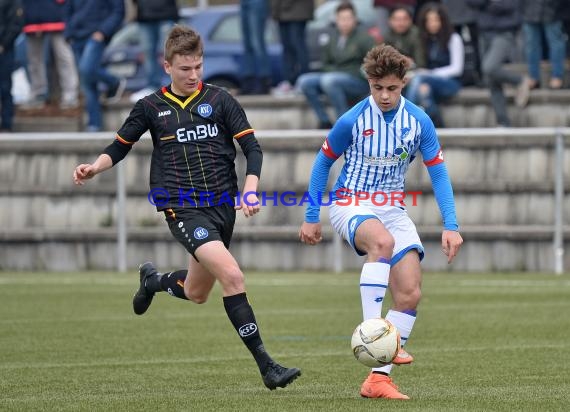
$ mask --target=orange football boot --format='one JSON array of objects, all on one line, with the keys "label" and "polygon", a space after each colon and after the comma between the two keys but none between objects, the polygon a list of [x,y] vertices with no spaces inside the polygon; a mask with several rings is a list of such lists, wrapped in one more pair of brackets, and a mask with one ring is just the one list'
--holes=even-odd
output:
[{"label": "orange football boot", "polygon": [[395,399],[406,400],[410,399],[407,395],[400,393],[397,386],[393,382],[390,377],[382,374],[373,373],[371,372],[363,383],[360,392],[361,396],[367,398],[378,398]]},{"label": "orange football boot", "polygon": [[396,365],[401,365],[408,364],[412,363],[414,359],[412,355],[411,355],[402,348],[400,348],[397,355],[396,356],[393,360],[392,363]]}]

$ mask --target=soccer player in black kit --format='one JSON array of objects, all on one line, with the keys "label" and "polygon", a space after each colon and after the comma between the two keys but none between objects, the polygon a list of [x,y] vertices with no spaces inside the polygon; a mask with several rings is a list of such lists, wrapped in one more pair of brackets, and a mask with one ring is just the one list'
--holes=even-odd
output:
[{"label": "soccer player in black kit", "polygon": [[[262,152],[241,106],[231,95],[222,89],[202,82],[203,66],[203,45],[199,34],[186,26],[174,26],[165,43],[165,69],[171,78],[171,84],[138,101],[118,132],[115,139],[92,164],[80,164],[74,170],[74,182],[79,185],[111,167],[126,156],[134,143],[149,129],[153,143],[150,179],[151,194],[154,189],[166,190],[169,195],[155,201],[158,210],[164,213],[172,234],[190,253],[188,269],[160,274],[150,262],[140,265],[140,286],[133,299],[133,310],[140,315],[146,312],[156,292],[165,291],[174,296],[200,304],[205,302],[216,280],[222,287],[224,305],[227,315],[257,363],[264,383],[270,390],[286,386],[302,373],[296,368],[285,368],[273,360],[265,350],[254,314],[246,296],[243,273],[228,249],[234,227],[236,210],[242,209],[246,217],[252,216],[260,210],[256,194],[262,163]],[[246,199],[234,205],[233,199],[237,192],[237,180],[234,161],[236,154],[234,139],[238,142],[247,160],[246,176],[242,194],[248,194]]]}]

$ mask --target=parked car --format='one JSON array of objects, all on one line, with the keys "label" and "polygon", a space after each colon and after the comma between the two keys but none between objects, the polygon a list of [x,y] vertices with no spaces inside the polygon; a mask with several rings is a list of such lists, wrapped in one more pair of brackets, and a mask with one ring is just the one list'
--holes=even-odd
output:
[{"label": "parked car", "polygon": [[[239,4],[220,6],[212,6],[204,9],[192,8],[182,8],[180,12],[182,23],[192,27],[200,33],[204,42],[204,81],[232,89],[239,89],[241,81],[241,70],[243,59],[243,47],[240,27]],[[104,54],[103,64],[111,73],[127,79],[127,90],[136,91],[146,87],[146,78],[144,70],[144,55],[141,45],[139,29],[137,23],[130,23],[114,35]],[[341,0],[330,0],[315,9],[315,18],[307,26],[307,37],[311,70],[318,70],[320,66],[320,46],[327,41],[334,26],[335,10]],[[282,48],[279,38],[277,23],[269,19],[265,36],[271,61],[273,85],[277,84],[283,79],[282,66]],[[360,22],[373,36],[378,37],[378,31],[375,25],[376,14],[373,8],[371,0],[353,0]],[[165,73],[164,84],[170,81]],[[156,56],[162,61],[162,54]]]},{"label": "parked car", "polygon": [[[204,43],[204,69],[203,78],[205,82],[215,84],[232,89],[239,89],[241,80],[241,70],[244,52],[240,26],[239,5],[229,5],[227,6],[213,6],[205,9],[187,8],[181,9],[181,23],[190,26],[200,33]],[[141,45],[139,30],[137,23],[131,23],[115,34],[105,51],[102,64],[112,73],[127,79],[127,90],[139,90],[146,87],[146,78],[144,70],[144,55]],[[272,22],[267,25],[266,36],[266,41],[271,62],[273,77],[273,83],[277,84],[282,78],[282,66],[281,62],[282,50],[276,25]],[[169,77],[165,74],[165,85],[169,82]],[[162,61],[162,52],[156,57]]]}]

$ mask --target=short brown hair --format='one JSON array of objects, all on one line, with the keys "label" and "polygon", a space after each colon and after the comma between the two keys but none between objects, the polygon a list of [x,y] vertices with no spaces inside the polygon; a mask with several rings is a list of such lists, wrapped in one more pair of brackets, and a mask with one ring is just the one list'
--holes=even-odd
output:
[{"label": "short brown hair", "polygon": [[403,80],[410,67],[410,60],[399,52],[393,47],[385,44],[381,44],[374,47],[368,52],[364,59],[363,69],[368,78],[383,78],[390,75],[394,75]]},{"label": "short brown hair", "polygon": [[346,10],[350,10],[354,16],[355,14],[356,16],[356,11],[353,4],[348,0],[344,0],[346,1],[341,1],[339,5],[337,7],[335,11],[336,14],[338,14],[343,11]]},{"label": "short brown hair", "polygon": [[175,54],[184,55],[196,55],[203,56],[203,44],[200,35],[195,31],[189,27],[181,25],[175,25],[170,32],[167,39],[166,38],[164,57],[170,64]]}]

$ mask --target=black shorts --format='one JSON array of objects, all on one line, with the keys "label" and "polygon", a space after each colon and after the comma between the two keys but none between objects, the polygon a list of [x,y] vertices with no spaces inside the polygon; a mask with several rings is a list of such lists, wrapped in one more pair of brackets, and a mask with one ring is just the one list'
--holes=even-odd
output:
[{"label": "black shorts", "polygon": [[226,248],[229,248],[235,223],[236,212],[232,205],[225,203],[218,206],[199,208],[182,208],[168,209],[164,211],[170,230],[173,235],[186,249],[196,260],[195,252],[199,246],[211,241],[222,241]]}]

